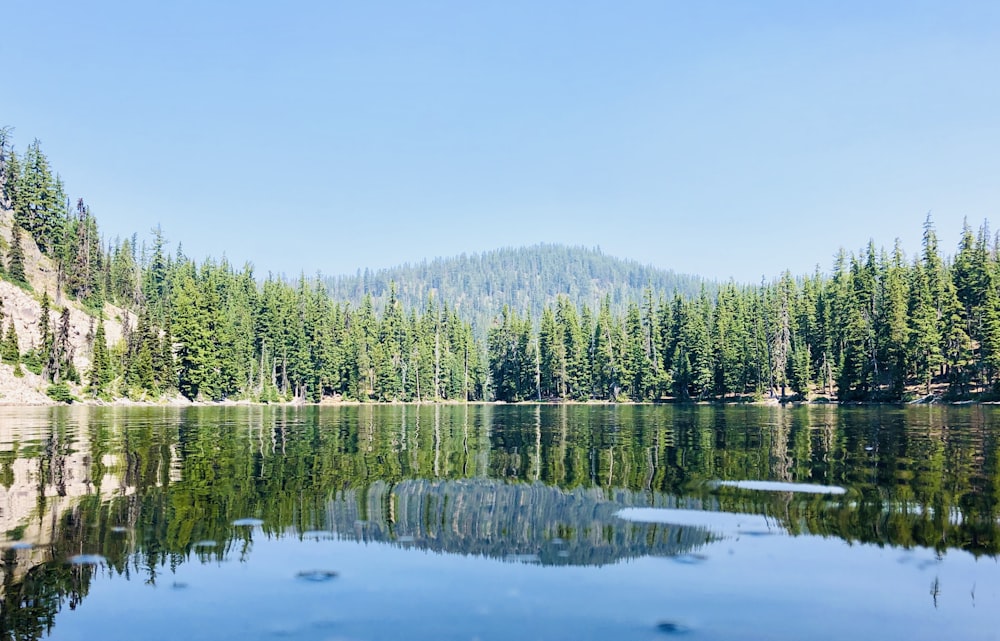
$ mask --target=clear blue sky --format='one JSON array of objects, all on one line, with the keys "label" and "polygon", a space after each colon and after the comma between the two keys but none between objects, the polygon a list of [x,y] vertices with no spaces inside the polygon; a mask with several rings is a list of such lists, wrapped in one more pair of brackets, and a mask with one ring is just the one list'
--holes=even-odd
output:
[{"label": "clear blue sky", "polygon": [[946,252],[953,253],[962,219],[1000,218],[1000,3],[899,1],[675,2],[556,0],[348,2],[134,2],[8,0],[0,10],[0,124],[13,125],[18,150],[37,137],[74,198],[84,196],[108,236],[145,235],[156,223],[191,256],[254,262],[257,272],[339,273],[504,246],[551,242],[599,246],[607,253],[706,276],[754,281],[790,268],[795,274],[830,267],[834,251],[902,240],[908,254],[918,250],[922,219],[931,210]]}]

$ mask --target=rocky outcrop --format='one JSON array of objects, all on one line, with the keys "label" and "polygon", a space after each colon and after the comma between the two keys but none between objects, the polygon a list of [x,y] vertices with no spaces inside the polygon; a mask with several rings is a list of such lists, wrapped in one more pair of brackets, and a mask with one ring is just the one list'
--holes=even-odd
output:
[{"label": "rocky outcrop", "polygon": [[[58,284],[58,269],[52,260],[42,255],[34,241],[26,234],[21,237],[25,258],[25,270],[33,291],[26,290],[0,277],[0,301],[2,305],[4,334],[12,319],[19,341],[20,352],[24,353],[40,345],[42,337],[42,295],[47,292],[50,298],[50,322],[54,331],[64,307],[70,310],[69,344],[74,365],[80,373],[86,372],[90,366],[92,350],[92,339],[97,320],[78,304],[62,294]],[[45,383],[40,377],[26,371],[24,377],[15,377],[11,366],[0,366],[0,404],[45,404],[51,402],[44,393]],[[105,318],[105,330],[109,348],[118,343],[123,336],[123,320],[127,319],[134,328],[137,319],[134,314],[108,303],[103,310]],[[11,211],[0,211],[0,244],[6,249],[10,246],[13,217]]]}]

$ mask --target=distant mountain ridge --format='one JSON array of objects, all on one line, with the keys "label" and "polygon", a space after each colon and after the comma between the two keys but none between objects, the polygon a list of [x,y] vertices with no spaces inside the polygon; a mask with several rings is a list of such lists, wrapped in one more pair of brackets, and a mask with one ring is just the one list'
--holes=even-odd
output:
[{"label": "distant mountain ridge", "polygon": [[607,295],[614,309],[621,309],[630,301],[638,301],[647,288],[656,293],[696,295],[704,285],[714,292],[716,283],[694,275],[680,274],[630,260],[607,256],[600,249],[556,244],[537,244],[528,247],[504,248],[382,269],[360,271],[354,275],[327,277],[326,283],[333,298],[359,304],[366,295],[371,295],[377,307],[381,308],[393,282],[400,302],[407,308],[421,308],[431,294],[457,309],[461,317],[480,329],[488,325],[505,304],[522,313],[528,309],[536,320],[544,307],[563,295],[576,304],[586,304],[595,309]]}]

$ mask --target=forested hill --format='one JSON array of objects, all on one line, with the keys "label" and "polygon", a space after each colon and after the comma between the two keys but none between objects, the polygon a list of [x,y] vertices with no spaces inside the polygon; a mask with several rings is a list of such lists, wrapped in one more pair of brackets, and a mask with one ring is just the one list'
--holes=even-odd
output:
[{"label": "forested hill", "polygon": [[921,251],[908,259],[899,244],[890,252],[872,243],[858,253],[839,253],[832,273],[798,278],[789,273],[760,285],[712,284],[604,256],[599,251],[547,245],[490,252],[333,280],[259,280],[249,266],[239,270],[224,260],[196,261],[168,249],[158,230],[142,249],[128,239],[104,245],[94,216],[80,198],[73,208],[37,141],[16,154],[6,128],[0,127],[0,392],[5,384],[21,388],[34,376],[34,390],[56,400],[183,397],[193,400],[356,400],[361,402],[496,400],[646,401],[818,396],[846,401],[897,401],[943,393],[952,398],[1000,398],[1000,245],[985,223],[977,232],[965,224],[955,256],[942,256],[931,219],[925,221]]},{"label": "forested hill", "polygon": [[599,306],[606,296],[610,298],[612,310],[623,310],[629,301],[639,301],[645,289],[671,296],[675,293],[688,297],[697,295],[704,284],[713,293],[716,285],[700,278],[605,255],[599,248],[572,247],[554,244],[541,244],[522,248],[506,248],[449,258],[442,258],[373,271],[367,269],[352,276],[331,277],[327,281],[328,289],[333,299],[348,300],[358,306],[369,293],[380,310],[388,296],[391,284],[395,284],[398,298],[405,307],[418,309],[426,304],[430,294],[456,308],[460,316],[481,330],[489,325],[505,305],[522,313],[530,311],[534,319],[540,318],[541,310],[563,295],[576,305]]}]

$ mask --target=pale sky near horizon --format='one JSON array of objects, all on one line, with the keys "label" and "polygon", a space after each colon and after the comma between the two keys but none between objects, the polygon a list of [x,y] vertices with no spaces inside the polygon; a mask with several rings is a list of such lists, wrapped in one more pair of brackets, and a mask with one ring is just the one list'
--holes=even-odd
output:
[{"label": "pale sky near horizon", "polygon": [[918,250],[923,219],[930,211],[946,253],[953,253],[964,217],[975,227],[990,217],[1000,227],[1000,2],[859,1],[706,2],[549,0],[385,2],[104,2],[9,0],[0,11],[4,34],[0,42],[0,125],[12,126],[18,151],[37,138],[74,199],[83,196],[108,236],[146,235],[157,224],[192,257],[225,256],[237,265],[251,260],[259,273],[343,273],[501,247],[550,242],[599,247],[606,253],[705,277],[755,282],[789,268],[796,274],[829,269],[838,247],[856,251],[870,240],[890,248],[897,236],[910,256]]}]

